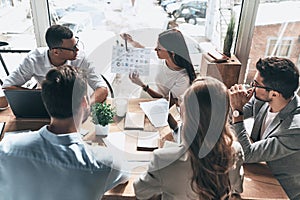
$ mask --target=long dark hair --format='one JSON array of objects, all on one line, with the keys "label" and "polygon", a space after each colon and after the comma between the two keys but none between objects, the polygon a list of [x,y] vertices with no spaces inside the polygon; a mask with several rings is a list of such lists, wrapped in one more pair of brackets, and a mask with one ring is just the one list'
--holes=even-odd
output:
[{"label": "long dark hair", "polygon": [[198,194],[199,199],[217,200],[222,199],[227,199],[230,191],[230,184],[228,170],[233,166],[233,157],[234,151],[231,146],[233,141],[233,137],[227,121],[229,106],[229,97],[225,85],[216,79],[207,77],[195,80],[191,87],[186,91],[183,102],[183,110],[184,114],[183,121],[183,141],[188,147],[188,151],[191,158],[191,164],[193,172],[191,179],[191,186],[194,192]]},{"label": "long dark hair", "polygon": [[[169,55],[172,59],[173,62],[178,66],[182,68],[186,69],[188,76],[189,76],[190,84],[195,80],[196,76],[189,54],[189,52],[186,43],[182,34],[179,30],[174,29],[170,29],[159,34],[158,40],[161,45],[167,50]],[[173,58],[173,53],[175,54]]]}]

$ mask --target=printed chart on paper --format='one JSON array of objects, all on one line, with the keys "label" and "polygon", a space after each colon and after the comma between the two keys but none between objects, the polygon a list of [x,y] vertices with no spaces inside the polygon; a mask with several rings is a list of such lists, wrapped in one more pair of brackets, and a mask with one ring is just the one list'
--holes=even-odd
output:
[{"label": "printed chart on paper", "polygon": [[151,49],[149,48],[127,48],[127,52],[125,47],[117,45],[118,46],[113,46],[112,58],[111,71],[113,73],[121,73],[121,74],[133,72],[137,72],[142,76],[148,76],[149,74]]}]

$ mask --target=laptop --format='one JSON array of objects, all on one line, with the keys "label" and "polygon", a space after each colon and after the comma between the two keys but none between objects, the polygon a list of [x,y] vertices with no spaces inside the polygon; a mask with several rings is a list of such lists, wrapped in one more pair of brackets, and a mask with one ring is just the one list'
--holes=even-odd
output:
[{"label": "laptop", "polygon": [[41,90],[4,90],[4,92],[12,111],[16,117],[17,118],[50,118],[48,113],[43,103],[41,95]]}]

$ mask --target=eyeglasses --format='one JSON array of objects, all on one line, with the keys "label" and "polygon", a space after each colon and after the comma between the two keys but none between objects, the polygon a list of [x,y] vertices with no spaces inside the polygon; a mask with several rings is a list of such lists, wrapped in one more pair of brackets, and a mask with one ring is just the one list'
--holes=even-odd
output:
[{"label": "eyeglasses", "polygon": [[155,50],[158,51],[167,51],[167,50],[161,47],[156,47]]},{"label": "eyeglasses", "polygon": [[253,80],[250,84],[251,87],[256,88],[260,88],[268,90],[276,90],[272,88],[259,85],[259,83],[255,80]]},{"label": "eyeglasses", "polygon": [[157,41],[157,45],[155,49],[157,51],[168,51],[158,42]]},{"label": "eyeglasses", "polygon": [[52,47],[52,49],[59,49],[71,51],[74,53],[79,50],[79,38],[77,37],[75,37],[77,40],[76,44],[71,48],[61,47]]}]

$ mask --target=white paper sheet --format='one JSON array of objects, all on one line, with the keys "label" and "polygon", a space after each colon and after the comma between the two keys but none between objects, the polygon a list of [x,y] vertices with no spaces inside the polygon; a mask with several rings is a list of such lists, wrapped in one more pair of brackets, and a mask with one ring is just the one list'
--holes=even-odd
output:
[{"label": "white paper sheet", "polygon": [[121,160],[128,162],[149,162],[152,157],[152,152],[146,152],[138,151],[136,150],[137,146],[137,139],[139,135],[140,131],[136,131],[115,132],[109,133],[107,137],[103,139],[107,147],[109,148],[113,155],[117,156]]},{"label": "white paper sheet", "polygon": [[159,140],[160,136],[158,132],[150,132],[140,131],[139,134],[137,142],[137,149],[145,149],[144,152],[147,149],[154,149],[158,148]]},{"label": "white paper sheet", "polygon": [[152,123],[154,127],[161,127],[166,126],[168,125],[167,118],[168,120],[169,108],[169,104],[167,100],[162,98],[154,101],[146,102],[141,102],[140,105],[141,108],[149,119],[151,123]]},{"label": "white paper sheet", "polygon": [[125,47],[117,46],[113,46],[111,70],[112,73],[119,73],[124,74],[122,73],[138,72],[139,75],[143,76],[147,76],[149,75],[150,63],[150,59],[151,49],[147,48],[136,48],[128,47],[126,52]]}]

